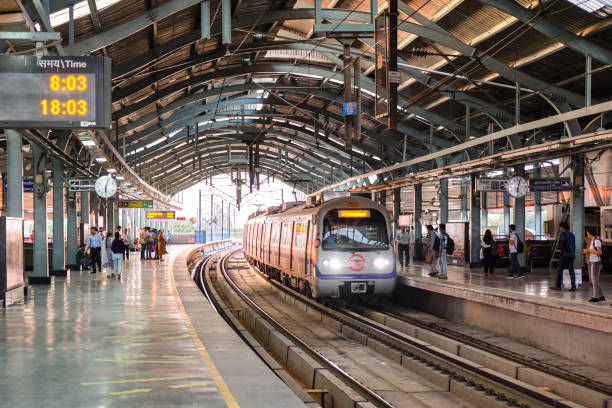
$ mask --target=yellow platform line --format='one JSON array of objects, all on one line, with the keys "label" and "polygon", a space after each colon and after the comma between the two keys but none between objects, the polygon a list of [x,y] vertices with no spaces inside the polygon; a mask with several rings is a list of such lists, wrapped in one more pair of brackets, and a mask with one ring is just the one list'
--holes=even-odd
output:
[{"label": "yellow platform line", "polygon": [[107,362],[130,363],[139,363],[162,364],[192,364],[194,361],[175,361],[153,360],[148,360],[126,359],[95,359],[94,362]]},{"label": "yellow platform line", "polygon": [[209,384],[209,382],[195,382],[193,383],[178,385],[169,386],[169,388],[176,389],[183,388],[187,388],[199,386],[205,386]]},{"label": "yellow platform line", "polygon": [[136,389],[123,391],[117,392],[112,392],[108,394],[110,395],[121,395],[139,393],[147,393],[153,390],[150,388],[146,388],[148,389]]},{"label": "yellow platform line", "polygon": [[198,351],[225,402],[229,408],[239,408],[239,406],[230,390],[215,365],[190,321],[182,302],[175,283],[173,275],[173,268],[177,257],[173,257],[168,270],[170,276],[170,280],[176,302],[187,328]]},{"label": "yellow platform line", "polygon": [[170,381],[187,379],[206,378],[202,375],[190,375],[186,376],[162,377],[139,379],[131,379],[115,380],[92,382],[83,382],[80,384],[86,386],[95,385],[115,384],[132,383],[146,382],[165,381]]}]

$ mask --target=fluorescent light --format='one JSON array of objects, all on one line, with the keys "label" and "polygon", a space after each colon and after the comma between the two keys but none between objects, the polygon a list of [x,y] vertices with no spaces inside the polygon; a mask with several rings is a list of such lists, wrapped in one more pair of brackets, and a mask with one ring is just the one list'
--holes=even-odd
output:
[{"label": "fluorescent light", "polygon": [[124,180],[125,178],[121,175],[117,175],[116,178],[118,180]]},{"label": "fluorescent light", "polygon": [[96,143],[94,141],[90,139],[86,139],[81,141],[84,146],[93,147],[97,146],[96,145]]},{"label": "fluorescent light", "polygon": [[105,170],[109,173],[114,173],[117,171],[113,168],[109,168]]},{"label": "fluorescent light", "polygon": [[107,159],[103,157],[96,157],[95,159],[98,163],[102,163],[107,161]]}]

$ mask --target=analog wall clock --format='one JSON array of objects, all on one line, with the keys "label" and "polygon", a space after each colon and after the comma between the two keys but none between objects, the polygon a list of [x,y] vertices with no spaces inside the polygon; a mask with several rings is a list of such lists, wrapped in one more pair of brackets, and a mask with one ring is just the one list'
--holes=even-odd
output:
[{"label": "analog wall clock", "polygon": [[111,197],[116,193],[117,189],[117,182],[109,175],[105,175],[98,178],[95,183],[95,190],[98,195],[103,198],[107,198]]},{"label": "analog wall clock", "polygon": [[523,177],[519,176],[516,176],[511,178],[508,182],[508,193],[512,196],[516,198],[520,198],[525,196],[527,192],[528,188],[528,184],[527,180]]}]

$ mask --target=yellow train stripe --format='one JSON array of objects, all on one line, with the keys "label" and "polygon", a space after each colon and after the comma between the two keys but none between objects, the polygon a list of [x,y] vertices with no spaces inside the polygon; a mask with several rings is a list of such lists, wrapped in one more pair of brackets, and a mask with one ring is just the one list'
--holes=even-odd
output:
[{"label": "yellow train stripe", "polygon": [[234,397],[208,353],[192,325],[181,300],[173,276],[173,270],[176,257],[174,257],[171,263],[168,271],[170,276],[170,280],[175,298],[179,309],[187,328],[198,351],[224,400],[229,408],[240,408]]},{"label": "yellow train stripe", "polygon": [[206,378],[202,375],[189,375],[187,376],[161,377],[154,378],[136,379],[130,379],[116,380],[93,382],[84,382],[80,384],[86,386],[94,385],[115,384],[132,383],[145,382],[166,381],[170,381],[187,379],[202,378]]}]

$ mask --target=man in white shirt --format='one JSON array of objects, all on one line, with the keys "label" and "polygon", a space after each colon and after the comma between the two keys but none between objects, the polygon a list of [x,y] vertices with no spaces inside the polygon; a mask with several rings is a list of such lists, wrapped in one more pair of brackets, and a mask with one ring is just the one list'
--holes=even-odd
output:
[{"label": "man in white shirt", "polygon": [[401,230],[397,235],[396,241],[398,245],[398,255],[400,263],[402,270],[410,261],[409,244],[410,246],[410,235],[406,230],[405,226],[401,226]]},{"label": "man in white shirt", "polygon": [[506,279],[524,278],[520,265],[518,261],[518,242],[519,238],[516,232],[516,226],[510,223],[509,228],[510,233],[509,238],[509,243],[510,263],[512,270]]},{"label": "man in white shirt", "polygon": [[586,230],[590,241],[588,248],[583,250],[584,254],[588,255],[587,262],[589,274],[589,278],[592,288],[592,296],[589,302],[595,302],[606,301],[599,282],[599,278],[602,267],[602,261],[603,247],[601,239],[597,236],[593,230]]}]

